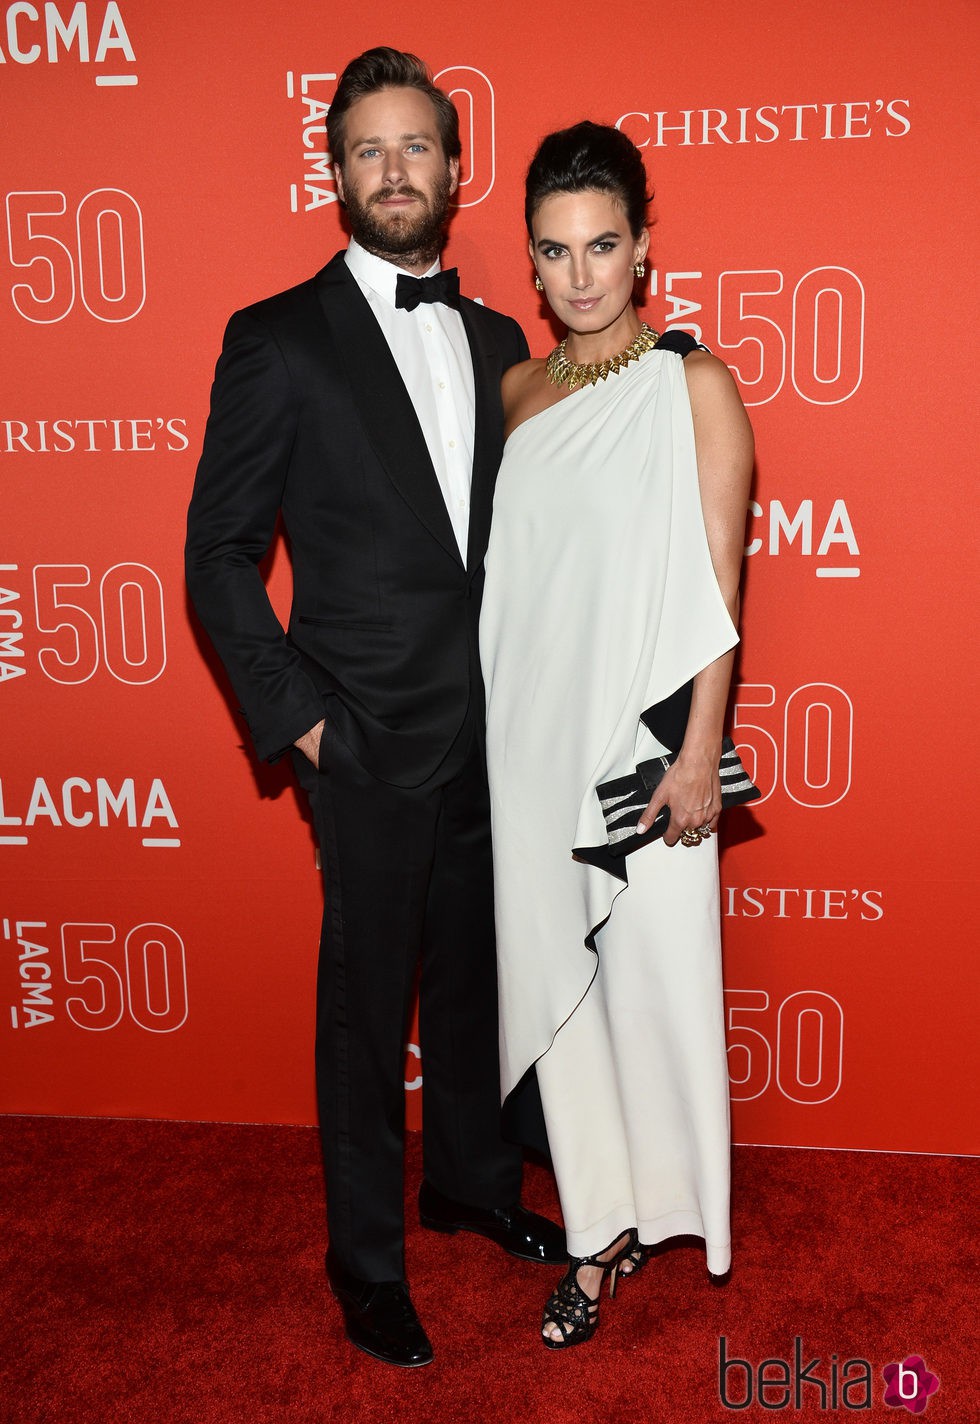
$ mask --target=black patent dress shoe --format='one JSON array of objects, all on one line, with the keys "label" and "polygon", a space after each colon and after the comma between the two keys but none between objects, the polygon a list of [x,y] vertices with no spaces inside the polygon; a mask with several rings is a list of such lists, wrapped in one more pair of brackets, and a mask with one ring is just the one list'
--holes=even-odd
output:
[{"label": "black patent dress shoe", "polygon": [[341,1307],[348,1339],[358,1348],[379,1360],[402,1367],[418,1367],[433,1361],[432,1347],[413,1307],[406,1281],[366,1282],[354,1276],[341,1266],[328,1250],[326,1257],[326,1271],[329,1284]]},{"label": "black patent dress shoe", "polygon": [[469,1231],[491,1240],[515,1257],[529,1261],[554,1264],[566,1264],[567,1254],[564,1231],[555,1223],[516,1204],[508,1208],[489,1209],[470,1206],[444,1196],[424,1180],[419,1195],[420,1221],[423,1227],[451,1234],[459,1230]]}]

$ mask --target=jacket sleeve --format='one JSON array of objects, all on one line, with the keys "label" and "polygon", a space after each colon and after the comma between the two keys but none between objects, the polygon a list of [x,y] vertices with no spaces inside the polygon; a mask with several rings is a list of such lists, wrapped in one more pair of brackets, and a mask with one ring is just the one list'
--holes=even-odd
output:
[{"label": "jacket sleeve", "polygon": [[530,356],[529,347],[524,333],[521,327],[514,319],[510,318],[510,323],[513,330],[513,349],[504,361],[504,370],[508,369],[512,365],[528,360]]},{"label": "jacket sleeve", "polygon": [[245,714],[259,756],[273,760],[323,717],[323,702],[271,606],[258,565],[267,552],[275,531],[299,416],[299,401],[283,354],[269,329],[249,312],[237,312],[228,324],[211,394],[211,407],[188,515],[185,568],[191,600],[224,665]]}]

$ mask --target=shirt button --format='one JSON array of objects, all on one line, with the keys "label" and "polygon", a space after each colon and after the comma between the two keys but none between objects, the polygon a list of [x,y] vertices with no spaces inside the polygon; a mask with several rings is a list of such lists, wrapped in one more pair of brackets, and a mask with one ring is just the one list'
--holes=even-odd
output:
[{"label": "shirt button", "polygon": [[441,380],[438,384],[439,390],[446,390],[446,382]]},{"label": "shirt button", "polygon": [[425,328],[426,332],[431,333],[433,328],[430,323],[426,323]]},{"label": "shirt button", "polygon": [[456,444],[455,440],[451,440],[447,443],[449,443],[449,449],[456,449]]}]

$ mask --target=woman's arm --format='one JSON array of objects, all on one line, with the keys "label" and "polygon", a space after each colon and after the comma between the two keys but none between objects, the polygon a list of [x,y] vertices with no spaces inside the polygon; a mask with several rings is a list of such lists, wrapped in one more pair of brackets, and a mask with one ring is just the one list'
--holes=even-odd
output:
[{"label": "woman's arm", "polygon": [[[693,353],[684,361],[693,415],[701,502],[711,559],[717,581],[733,623],[738,627],[740,606],[739,584],[754,447],[751,427],[734,381],[725,363],[705,353]],[[664,804],[670,804],[671,818],[664,840],[674,846],[684,830],[707,825],[716,830],[721,801],[718,771],[725,714],[734,660],[734,648],[695,675],[691,709],[684,741],[675,764],[664,777],[637,827],[645,834]]]}]

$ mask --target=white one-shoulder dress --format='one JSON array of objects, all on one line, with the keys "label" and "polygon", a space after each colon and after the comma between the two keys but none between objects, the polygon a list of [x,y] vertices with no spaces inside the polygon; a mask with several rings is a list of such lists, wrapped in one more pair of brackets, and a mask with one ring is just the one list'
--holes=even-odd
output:
[{"label": "white one-shoulder dress", "polygon": [[629,1226],[649,1245],[683,1233],[705,1238],[708,1270],[719,1275],[729,1267],[729,1105],[722,994],[717,850],[714,838],[693,849],[653,842],[627,857],[628,883],[572,855],[573,848],[605,845],[604,820],[594,788],[663,750],[639,717],[738,641],[711,565],[700,501],[692,419],[682,361],[674,352],[653,350],[595,387],[586,387],[524,422],[509,436],[497,482],[480,635],[488,704],[487,744],[494,842],[502,1091],[505,1098],[535,1064],[571,1254],[599,1253]]}]

